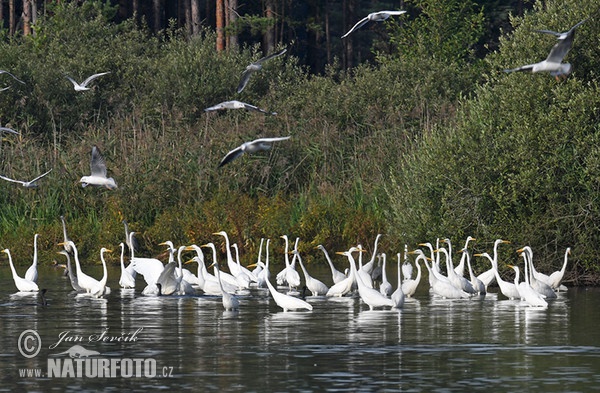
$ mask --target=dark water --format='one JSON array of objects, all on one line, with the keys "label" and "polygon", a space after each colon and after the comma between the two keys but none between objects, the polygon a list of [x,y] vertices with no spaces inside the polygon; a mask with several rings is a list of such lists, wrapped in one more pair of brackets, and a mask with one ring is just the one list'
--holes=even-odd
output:
[{"label": "dark water", "polygon": [[[575,288],[563,293],[544,310],[532,309],[490,293],[484,300],[440,300],[429,296],[426,276],[415,299],[407,301],[402,311],[371,311],[356,298],[307,298],[314,307],[312,312],[283,313],[269,297],[267,290],[253,290],[241,299],[240,312],[224,312],[219,298],[199,296],[175,297],[145,297],[140,295],[142,284],[135,291],[118,289],[119,270],[109,270],[109,284],[114,290],[106,300],[74,295],[61,273],[48,267],[40,269],[40,286],[48,289],[48,306],[38,306],[39,296],[17,294],[7,265],[2,264],[0,273],[0,391],[142,391],[150,389],[209,391],[270,392],[381,392],[391,391],[458,392],[487,390],[497,392],[537,391],[554,392],[589,392],[600,387],[600,288]],[[148,377],[142,374],[152,366],[143,369],[140,377],[118,374],[113,378],[79,377],[64,369],[70,357],[62,353],[76,344],[99,353],[99,357],[121,361],[147,359],[155,364],[155,375]],[[27,328],[36,331],[41,341],[40,352],[30,359],[19,352],[19,337]],[[59,362],[64,367],[49,377],[49,361]],[[132,337],[131,341],[98,342],[98,337],[108,339]],[[327,270],[313,273],[330,284]],[[40,376],[21,376],[27,369],[41,372]],[[63,341],[51,348],[64,334],[79,341]],[[86,268],[92,276],[101,277],[101,270]],[[37,343],[29,341],[23,344],[27,349]]]}]

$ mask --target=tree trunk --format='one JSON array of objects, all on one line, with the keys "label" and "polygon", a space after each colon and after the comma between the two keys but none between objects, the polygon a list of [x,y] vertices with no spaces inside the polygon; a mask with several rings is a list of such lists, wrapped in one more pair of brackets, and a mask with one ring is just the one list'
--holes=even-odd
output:
[{"label": "tree trunk", "polygon": [[192,28],[192,35],[196,36],[200,34],[201,28],[200,5],[200,4],[199,0],[191,0],[190,8],[191,12],[191,16],[190,20]]},{"label": "tree trunk", "polygon": [[229,10],[228,8],[229,19],[228,26],[234,26],[234,31],[230,30],[229,37],[229,43],[230,49],[236,51],[238,46],[238,37],[237,30],[235,30],[235,25],[237,17],[238,16],[237,12],[238,0],[229,0]]},{"label": "tree trunk", "polygon": [[220,52],[224,51],[225,47],[224,30],[224,0],[216,0],[216,30],[217,34],[216,45],[216,50]]},{"label": "tree trunk", "polygon": [[26,36],[31,35],[31,1],[33,0],[23,0],[23,10],[22,14],[23,20],[23,35]]},{"label": "tree trunk", "polygon": [[[264,53],[270,53],[274,50],[275,44],[275,23],[271,26],[265,31],[263,39],[263,49]],[[275,16],[275,8],[273,0],[267,0],[266,5],[265,14],[268,19],[273,19]]]},{"label": "tree trunk", "polygon": [[157,32],[163,29],[163,0],[153,0],[153,17],[154,25],[153,27],[155,32]]},{"label": "tree trunk", "polygon": [[9,0],[9,31],[10,35],[14,35],[16,27],[15,8],[15,0]]}]

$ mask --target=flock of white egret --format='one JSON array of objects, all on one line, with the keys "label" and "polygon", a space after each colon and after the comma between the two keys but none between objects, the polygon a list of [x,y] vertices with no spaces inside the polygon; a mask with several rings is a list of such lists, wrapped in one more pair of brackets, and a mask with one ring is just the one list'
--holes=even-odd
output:
[{"label": "flock of white egret", "polygon": [[[261,239],[257,261],[247,267],[241,264],[237,244],[231,244],[227,233],[223,231],[212,234],[224,238],[226,262],[218,262],[217,249],[214,243],[175,246],[171,241],[160,243],[168,248],[168,262],[136,255],[135,233],[129,230],[124,220],[126,241],[120,244],[120,271],[119,286],[124,289],[135,290],[138,275],[142,277],[146,285],[140,293],[145,296],[174,296],[204,295],[221,297],[224,310],[238,310],[241,304],[237,296],[250,294],[250,288],[267,288],[274,302],[284,311],[312,310],[311,297],[331,297],[354,296],[371,309],[380,308],[401,309],[406,299],[414,296],[421,281],[423,263],[427,270],[431,296],[452,299],[484,298],[491,283],[495,280],[502,295],[509,299],[521,300],[523,306],[548,307],[548,301],[557,297],[556,291],[567,290],[561,285],[571,248],[566,249],[562,268],[549,276],[537,271],[533,263],[533,251],[528,245],[516,251],[523,257],[523,282],[520,276],[521,271],[518,266],[506,265],[515,271],[513,282],[503,280],[498,271],[498,246],[509,242],[501,239],[495,240],[492,257],[487,253],[473,254],[488,259],[491,268],[477,275],[473,272],[468,242],[476,240],[469,236],[460,252],[460,261],[455,267],[450,239],[437,240],[435,248],[431,243],[421,243],[417,249],[410,251],[404,245],[404,257],[397,252],[397,286],[395,290],[387,277],[387,257],[385,253],[378,253],[378,244],[382,234],[377,235],[370,260],[363,263],[364,248],[359,244],[345,251],[335,253],[347,257],[348,268],[343,272],[336,268],[325,247],[318,245],[331,270],[331,286],[310,275],[302,260],[298,237],[292,249],[287,235],[281,236],[285,243],[284,260],[286,265],[275,277],[277,288],[271,283],[270,260],[270,239]],[[110,296],[111,290],[107,285],[108,274],[105,254],[113,251],[104,247],[99,251],[104,273],[100,280],[83,273],[76,244],[68,236],[64,220],[61,216],[64,240],[57,245],[64,247],[59,253],[67,257],[65,268],[74,292],[98,298]],[[20,292],[38,292],[38,277],[37,233],[34,237],[33,262],[23,278],[17,274],[9,249],[1,251],[7,254],[15,285]],[[183,262],[183,252],[195,252],[194,258]],[[193,272],[183,266],[197,263],[197,271]],[[203,249],[211,250],[209,267]],[[414,262],[417,273],[413,278],[414,267],[410,255],[416,255]],[[300,265],[304,279],[303,281],[296,265]],[[126,248],[130,253],[126,258]]]}]

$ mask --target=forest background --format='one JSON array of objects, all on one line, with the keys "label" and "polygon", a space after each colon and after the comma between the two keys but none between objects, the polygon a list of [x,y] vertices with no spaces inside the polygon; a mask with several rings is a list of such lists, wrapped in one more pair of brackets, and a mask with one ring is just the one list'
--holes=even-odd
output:
[{"label": "forest background", "polygon": [[[446,0],[363,1],[269,1],[242,3],[238,1],[9,1],[1,1],[0,68],[16,75],[25,85],[1,74],[0,111],[0,124],[20,131],[20,136],[2,134],[0,174],[25,181],[53,169],[34,191],[6,182],[0,183],[0,247],[11,249],[17,263],[30,264],[34,233],[40,233],[40,260],[53,261],[62,235],[59,217],[63,214],[84,261],[97,264],[99,247],[115,247],[124,240],[123,219],[139,234],[144,255],[160,255],[163,240],[184,244],[215,241],[212,232],[225,230],[240,247],[243,263],[255,262],[261,238],[301,237],[300,249],[308,263],[322,260],[317,244],[336,252],[360,242],[369,250],[377,233],[385,234],[379,246],[390,255],[440,237],[452,239],[458,250],[468,235],[476,237],[475,252],[490,251],[495,238],[507,239],[514,245],[501,250],[501,261],[518,262],[515,248],[531,245],[539,271],[559,269],[566,246],[573,249],[567,277],[574,284],[598,284],[600,269],[596,248],[600,241],[600,147],[598,73],[600,66],[599,3],[591,0],[505,1]],[[575,36],[574,45],[566,60],[573,64],[574,72],[560,81],[546,74],[506,73],[502,70],[543,60],[557,39],[533,29],[565,31],[586,17]],[[78,179],[88,173],[91,146],[99,146],[119,187],[116,191],[79,186]],[[224,167],[216,167],[224,154],[244,141],[256,138],[291,135],[269,152],[241,158]],[[240,95],[235,92],[240,74],[250,62],[285,46],[288,54],[268,62]],[[367,13],[382,9],[405,9],[408,13],[381,23],[369,23],[343,40],[338,38]],[[206,107],[234,98],[279,113],[275,116],[239,111],[204,113]],[[95,72],[111,72],[94,82],[91,91],[75,92],[66,75],[82,80]],[[478,272],[488,268],[485,260],[475,259]]]}]

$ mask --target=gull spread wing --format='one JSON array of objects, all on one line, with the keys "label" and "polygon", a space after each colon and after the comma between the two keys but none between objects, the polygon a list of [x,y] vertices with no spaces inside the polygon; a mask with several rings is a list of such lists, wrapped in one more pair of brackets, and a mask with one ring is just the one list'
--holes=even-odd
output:
[{"label": "gull spread wing", "polygon": [[224,158],[220,161],[219,167],[221,167],[232,161],[240,156],[245,153],[244,152],[241,146],[240,146],[236,148],[227,153]]},{"label": "gull spread wing", "polygon": [[109,72],[103,72],[101,73],[93,74],[83,81],[81,85],[84,87],[93,80],[99,77],[111,73]]},{"label": "gull spread wing", "polygon": [[106,167],[105,160],[101,154],[97,146],[93,146],[92,151],[90,166],[91,170],[91,176],[97,176],[106,177],[107,173],[107,169]]},{"label": "gull spread wing", "polygon": [[256,144],[271,143],[279,141],[287,140],[291,138],[291,136],[285,136],[287,137],[282,137],[264,138],[260,138],[253,141],[252,140],[252,144]]},{"label": "gull spread wing", "polygon": [[50,169],[50,170],[43,174],[35,178],[28,183],[32,184],[49,174],[51,171],[52,173],[52,169]]},{"label": "gull spread wing", "polygon": [[81,87],[78,82],[77,82],[72,78],[70,76],[66,76],[66,77],[74,86],[75,87]]},{"label": "gull spread wing", "polygon": [[25,82],[23,82],[23,81],[19,79],[11,73],[7,71],[3,70],[0,70],[0,74],[1,74],[5,73],[9,75],[14,79],[19,82],[23,84],[25,84]]},{"label": "gull spread wing", "polygon": [[237,93],[241,93],[244,89],[248,83],[250,77],[253,71],[249,69],[246,69],[242,74],[240,81],[237,88]]},{"label": "gull spread wing", "polygon": [[560,63],[571,49],[574,37],[574,30],[568,34],[566,38],[560,40],[554,45],[549,54],[546,60],[550,62],[556,63]]},{"label": "gull spread wing", "polygon": [[282,55],[286,53],[287,52],[287,48],[286,48],[281,51],[276,53],[271,54],[260,59],[256,62],[256,63],[260,64],[266,61],[271,59]]},{"label": "gull spread wing", "polygon": [[272,115],[276,115],[278,113],[274,112],[270,112],[256,106],[242,102],[243,105],[245,109],[260,112],[266,114]]},{"label": "gull spread wing", "polygon": [[0,127],[0,131],[4,131],[10,133],[17,134],[15,135],[20,135],[20,133],[12,129],[5,127]]},{"label": "gull spread wing", "polygon": [[359,21],[345,34],[340,38],[344,38],[346,37],[350,34],[356,30],[361,27],[369,21],[368,17],[369,16],[365,17]]},{"label": "gull spread wing", "polygon": [[10,182],[16,183],[24,185],[24,182],[16,180],[0,175],[0,178]]},{"label": "gull spread wing", "polygon": [[219,104],[209,107],[205,108],[204,111],[206,112],[219,110],[224,109],[224,107],[223,103],[219,103]]}]

